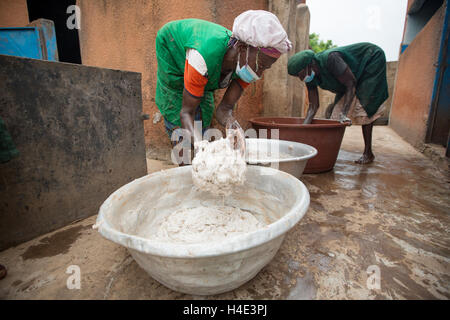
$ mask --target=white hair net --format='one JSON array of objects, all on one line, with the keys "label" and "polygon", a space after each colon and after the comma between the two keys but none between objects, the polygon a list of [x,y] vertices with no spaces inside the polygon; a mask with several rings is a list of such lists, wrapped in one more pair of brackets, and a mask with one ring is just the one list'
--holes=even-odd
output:
[{"label": "white hair net", "polygon": [[235,38],[248,44],[255,47],[275,48],[281,53],[285,53],[292,48],[292,44],[289,40],[286,32],[277,17],[272,13],[262,10],[249,10],[242,13],[235,18],[232,31]]}]

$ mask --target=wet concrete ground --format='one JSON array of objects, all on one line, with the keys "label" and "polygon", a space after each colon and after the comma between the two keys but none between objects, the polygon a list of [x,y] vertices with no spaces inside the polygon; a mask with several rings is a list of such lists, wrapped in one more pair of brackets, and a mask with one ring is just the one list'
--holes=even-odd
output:
[{"label": "wet concrete ground", "polygon": [[[374,164],[362,166],[353,163],[364,149],[360,127],[349,127],[346,132],[339,158],[333,171],[321,174],[305,175],[302,179],[311,193],[311,205],[306,215],[287,235],[275,259],[253,279],[234,291],[215,296],[203,297],[186,295],[172,291],[149,277],[134,261],[124,248],[104,239],[91,227],[95,220],[94,216],[0,253],[0,263],[8,267],[8,276],[0,282],[0,299],[450,299],[450,191],[448,175],[436,169],[433,163],[402,140],[389,127],[374,127],[374,151],[376,158]],[[81,288],[69,290],[66,283],[71,275],[65,272],[72,265],[79,266],[81,273]],[[149,171],[167,168],[168,164],[161,161],[149,160]],[[377,274],[380,280],[377,288]],[[369,276],[368,270],[375,273]]]}]

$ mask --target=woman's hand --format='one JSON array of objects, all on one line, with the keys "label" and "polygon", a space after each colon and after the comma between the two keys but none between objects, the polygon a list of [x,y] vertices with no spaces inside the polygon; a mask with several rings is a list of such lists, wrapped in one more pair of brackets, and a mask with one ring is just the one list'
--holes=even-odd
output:
[{"label": "woman's hand", "polygon": [[227,120],[226,127],[226,132],[227,138],[231,140],[232,146],[240,151],[243,157],[245,154],[245,146],[246,148],[245,139],[245,134],[243,130],[239,124],[237,120],[236,121],[233,117],[229,117]]},{"label": "woman's hand", "polygon": [[341,112],[339,122],[343,124],[346,124],[350,126],[352,125],[352,121],[347,116],[342,113]]}]

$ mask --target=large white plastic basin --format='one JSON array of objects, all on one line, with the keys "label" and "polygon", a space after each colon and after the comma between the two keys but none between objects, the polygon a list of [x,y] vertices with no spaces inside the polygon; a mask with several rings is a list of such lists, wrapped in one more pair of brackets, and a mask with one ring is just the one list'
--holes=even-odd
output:
[{"label": "large white plastic basin", "polygon": [[[115,191],[101,206],[95,226],[104,237],[126,247],[139,265],[152,277],[164,285],[176,291],[199,295],[217,294],[234,289],[253,278],[276,254],[286,234],[304,215],[308,208],[310,199],[307,189],[303,183],[291,175],[271,168],[258,166],[248,166],[246,184],[226,199],[225,203],[249,210],[260,220],[272,223],[259,230],[231,238],[227,241],[195,244],[176,244],[153,241],[140,236],[142,226],[155,221],[177,209],[201,204],[221,203],[222,199],[217,199],[192,187],[191,166],[184,166],[154,173],[135,180]],[[150,204],[151,210],[143,209]]]}]

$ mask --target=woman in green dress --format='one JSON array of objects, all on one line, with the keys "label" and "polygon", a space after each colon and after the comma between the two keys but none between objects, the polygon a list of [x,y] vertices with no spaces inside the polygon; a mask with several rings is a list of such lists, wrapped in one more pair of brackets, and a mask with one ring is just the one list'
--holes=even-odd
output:
[{"label": "woman in green dress", "polygon": [[371,149],[372,141],[373,122],[380,117],[383,111],[380,107],[388,97],[388,86],[386,76],[386,58],[383,50],[374,44],[368,43],[358,43],[351,45],[329,49],[316,54],[311,50],[306,50],[293,55],[288,62],[288,73],[299,78],[306,83],[310,105],[304,123],[310,125],[319,107],[318,86],[325,90],[333,91],[336,95],[334,102],[326,109],[326,118],[333,118],[345,123],[361,124],[365,146],[364,152],[360,159],[354,162],[361,164],[371,163],[375,158]]},{"label": "woman in green dress", "polygon": [[157,84],[155,102],[164,118],[166,130],[170,138],[176,128],[186,129],[195,140],[203,138],[194,130],[194,120],[201,120],[203,129],[209,127],[215,110],[213,92],[218,89],[228,88],[215,112],[216,120],[228,129],[241,129],[233,114],[233,108],[247,86],[260,78],[265,70],[271,67],[280,55],[291,49],[291,44],[284,29],[276,16],[269,12],[261,10],[250,10],[241,14],[234,20],[233,31],[214,23],[198,19],[188,19],[169,22],[159,30],[156,39],[156,52],[158,65],[157,74]]}]

